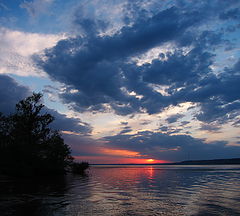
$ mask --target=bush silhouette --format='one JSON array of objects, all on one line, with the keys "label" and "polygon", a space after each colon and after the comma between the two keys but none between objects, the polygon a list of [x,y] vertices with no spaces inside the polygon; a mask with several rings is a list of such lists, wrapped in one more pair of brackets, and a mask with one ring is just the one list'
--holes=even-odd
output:
[{"label": "bush silhouette", "polygon": [[72,173],[77,174],[81,174],[85,171],[84,170],[88,168],[89,166],[88,162],[80,162],[82,163],[73,162],[71,166]]},{"label": "bush silhouette", "polygon": [[54,117],[47,113],[43,113],[42,109],[44,105],[40,103],[42,94],[38,93],[33,93],[33,95],[21,101],[17,104],[15,113],[8,116],[0,115],[0,171],[5,174],[22,175],[32,175],[55,174],[60,174],[65,173],[67,169],[72,167],[73,162],[73,158],[70,154],[70,150],[69,146],[65,144],[63,139],[58,131],[52,129],[48,126],[54,119]]}]

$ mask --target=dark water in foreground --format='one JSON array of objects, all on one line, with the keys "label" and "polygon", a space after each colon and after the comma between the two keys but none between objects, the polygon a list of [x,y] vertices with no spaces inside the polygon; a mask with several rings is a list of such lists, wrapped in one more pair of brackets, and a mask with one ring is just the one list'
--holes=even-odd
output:
[{"label": "dark water in foreground", "polygon": [[132,215],[136,216],[141,215],[147,215],[152,216],[156,215],[179,216],[183,215],[190,216],[215,216],[227,215],[231,216],[240,215],[240,166],[231,166],[226,166],[124,166],[105,166],[91,167],[87,176],[77,176],[69,175],[64,177],[17,180],[4,177],[0,177],[0,216],[17,216],[21,215],[28,216],[57,216],[65,215],[69,216],[96,215],[101,215],[106,216],[110,215],[119,216]]}]

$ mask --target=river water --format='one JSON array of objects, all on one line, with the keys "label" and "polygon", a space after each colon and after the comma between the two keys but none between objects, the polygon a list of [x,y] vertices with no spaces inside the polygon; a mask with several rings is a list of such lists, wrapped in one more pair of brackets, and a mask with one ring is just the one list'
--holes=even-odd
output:
[{"label": "river water", "polygon": [[0,216],[7,216],[82,216],[87,215],[120,216],[130,215],[135,216],[145,215],[152,216],[156,215],[177,216],[223,216],[227,215],[231,216],[240,215],[240,166],[219,166],[126,166],[110,166],[92,166],[85,176],[73,175],[68,175],[64,177],[29,179],[17,179],[1,176],[0,179]]}]

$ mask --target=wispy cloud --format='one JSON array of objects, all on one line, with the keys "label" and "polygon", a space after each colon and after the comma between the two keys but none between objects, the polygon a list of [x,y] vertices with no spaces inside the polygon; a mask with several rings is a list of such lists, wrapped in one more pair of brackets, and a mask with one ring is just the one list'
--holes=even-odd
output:
[{"label": "wispy cloud", "polygon": [[45,72],[36,67],[34,62],[32,61],[31,56],[34,54],[42,52],[44,49],[49,48],[54,46],[57,42],[65,37],[64,35],[42,34],[24,32],[15,30],[11,30],[6,28],[0,28],[0,37],[1,41],[0,54],[0,74],[15,74],[21,76],[46,76]]},{"label": "wispy cloud", "polygon": [[35,17],[39,15],[47,12],[47,10],[51,5],[54,1],[55,0],[35,0],[31,1],[25,1],[20,4],[20,7],[26,9],[29,15],[33,17]]}]

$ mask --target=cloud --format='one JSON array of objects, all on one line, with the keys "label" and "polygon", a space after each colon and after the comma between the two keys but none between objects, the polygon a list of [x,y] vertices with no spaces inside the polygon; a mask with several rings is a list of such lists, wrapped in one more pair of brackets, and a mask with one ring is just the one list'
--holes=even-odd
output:
[{"label": "cloud", "polygon": [[204,142],[204,140],[194,138],[188,135],[174,135],[166,134],[159,132],[142,131],[135,134],[128,135],[124,134],[119,134],[114,136],[110,136],[103,138],[109,143],[105,144],[110,148],[123,149],[131,151],[138,151],[140,155],[145,155],[146,159],[148,157],[163,160],[179,161],[188,159],[188,155],[191,159],[202,159],[225,158],[238,157],[240,152],[240,148],[231,146],[227,146],[227,142],[223,141],[216,141],[208,144]]},{"label": "cloud", "polygon": [[[105,112],[113,110],[117,115],[127,115],[139,113],[157,114],[170,106],[175,106],[181,103],[188,102],[194,103],[201,110],[194,116],[199,120],[205,122],[227,122],[235,118],[239,113],[239,95],[235,92],[239,92],[239,69],[238,64],[224,69],[214,69],[217,57],[217,51],[228,45],[228,41],[223,36],[221,30],[213,28],[217,25],[228,25],[223,20],[219,18],[221,13],[229,14],[229,10],[239,7],[239,3],[232,1],[228,4],[217,0],[212,2],[192,3],[187,2],[183,4],[173,3],[169,6],[160,8],[159,4],[153,12],[137,10],[136,4],[131,5],[131,10],[137,12],[136,16],[132,13],[126,16],[125,25],[112,34],[100,34],[104,29],[98,19],[89,17],[85,20],[75,16],[75,24],[80,25],[85,31],[84,35],[59,41],[55,47],[45,50],[44,55],[35,56],[35,61],[42,70],[49,74],[52,78],[65,84],[67,90],[59,96],[63,102],[68,104],[76,111],[84,111]],[[134,59],[157,47],[160,47],[167,44],[172,47],[171,51],[160,50],[156,58],[139,66]],[[206,24],[213,26],[210,32]],[[177,118],[171,118],[169,123],[177,120]]]},{"label": "cloud", "polygon": [[0,10],[8,11],[9,9],[6,5],[1,2],[0,3]]},{"label": "cloud", "polygon": [[[169,135],[172,134],[176,134],[182,131],[184,129],[180,128],[175,128],[167,126],[161,126],[159,129],[161,133],[164,132],[164,133]],[[188,133],[183,133],[186,134]]]},{"label": "cloud", "polygon": [[183,130],[180,128],[176,128],[178,129],[174,129],[170,131],[169,130],[167,134],[170,134],[168,135],[173,134],[177,134]]},{"label": "cloud", "polygon": [[[159,1],[87,1],[83,0],[72,15],[66,8],[69,13],[67,19],[73,19],[74,36],[68,38],[63,35],[36,34],[1,28],[0,33],[1,42],[0,51],[0,74],[14,74],[22,76],[42,76],[47,75],[52,79],[60,82],[65,86],[59,91],[59,96],[64,103],[94,123],[89,113],[85,116],[83,112],[113,112],[118,115],[136,116],[136,121],[131,120],[131,129],[127,121],[120,123],[119,118],[113,122],[110,117],[111,125],[117,124],[121,131],[117,135],[94,140],[90,137],[92,126],[76,118],[70,118],[54,110],[46,108],[56,119],[52,126],[63,131],[63,135],[73,147],[74,154],[88,156],[110,156],[106,149],[136,152],[143,156],[169,160],[185,160],[188,154],[195,159],[207,159],[236,156],[239,151],[236,147],[231,147],[224,141],[207,144],[205,141],[183,134],[191,119],[193,134],[198,130],[213,132],[218,132],[223,124],[229,122],[235,127],[239,126],[240,106],[239,86],[240,78],[240,60],[234,62],[239,56],[237,52],[229,47],[235,48],[239,40],[234,40],[239,30],[238,24],[240,3],[235,0],[223,1],[219,0],[205,1],[169,1],[159,3]],[[9,77],[0,75],[2,82],[0,97],[0,108],[6,113],[18,100],[29,94],[29,90],[25,87],[19,85]],[[32,0],[22,2],[21,7],[27,10],[31,18],[46,15],[54,0]],[[161,124],[155,132],[143,131],[138,133],[133,131],[139,127],[146,127],[153,130],[157,121],[162,118],[166,125]],[[187,101],[195,107],[187,113],[176,111],[177,107]],[[45,93],[53,93],[52,87],[46,85]],[[200,121],[200,128],[196,128],[196,120]],[[3,91],[8,88],[12,89],[13,95],[8,91]],[[169,124],[178,122],[176,128]],[[146,119],[152,119],[151,121],[141,119],[142,115]],[[226,59],[231,56],[232,62]],[[183,117],[189,121],[181,121]]]},{"label": "cloud", "polygon": [[174,123],[176,122],[181,118],[185,116],[182,114],[175,114],[170,116],[165,120],[169,123]]},{"label": "cloud", "polygon": [[147,125],[151,123],[153,121],[149,120],[142,120],[140,123],[140,125]]},{"label": "cloud", "polygon": [[119,124],[124,125],[128,125],[128,122],[122,122]]},{"label": "cloud", "polygon": [[[65,102],[75,101],[75,107],[95,109],[100,106],[103,110],[102,104],[109,103],[116,113],[123,115],[129,114],[139,110],[138,100],[134,97],[129,95],[123,91],[124,84],[126,85],[122,72],[121,65],[130,57],[144,52],[153,47],[175,39],[180,34],[195,22],[194,19],[190,22],[186,15],[176,8],[169,8],[146,20],[140,22],[136,22],[133,26],[127,27],[123,27],[121,31],[111,36],[107,35],[102,37],[98,36],[84,38],[80,37],[72,39],[61,40],[55,47],[45,52],[45,56],[38,63],[47,73],[55,79],[65,83],[79,90],[79,94],[73,95],[68,93],[61,95]],[[179,16],[183,16],[183,20],[179,21]],[[167,18],[170,22],[165,22]],[[129,77],[130,74],[124,74]],[[129,69],[131,66],[126,65]],[[149,91],[145,86],[146,91]]]},{"label": "cloud", "polygon": [[25,87],[20,85],[13,79],[8,76],[0,74],[0,112],[9,114],[13,112],[15,107],[15,105],[16,103],[29,95],[30,95],[29,89]]},{"label": "cloud", "polygon": [[240,127],[240,119],[239,119],[232,124],[234,127]]},{"label": "cloud", "polygon": [[79,135],[69,134],[65,134],[67,133],[63,134],[63,137],[66,143],[71,147],[73,157],[74,156],[87,156],[90,158],[89,156],[103,156],[100,151],[101,146],[102,148],[102,143],[89,137]]},{"label": "cloud", "polygon": [[232,8],[234,9],[229,9],[229,10],[224,12],[219,15],[220,19],[226,20],[229,19],[234,19],[232,20],[236,19],[239,19],[240,17],[240,12],[239,8]]},{"label": "cloud", "polygon": [[31,56],[36,53],[39,53],[45,49],[54,46],[59,40],[65,37],[62,35],[45,34],[29,33],[20,31],[12,30],[5,28],[0,28],[0,37],[1,41],[0,54],[0,74],[15,74],[21,76],[43,76],[46,74],[41,70],[36,67],[34,62],[32,61]]},{"label": "cloud", "polygon": [[92,132],[92,128],[91,125],[76,118],[70,118],[65,115],[60,113],[55,110],[47,108],[45,108],[44,111],[45,111],[53,116],[54,116],[55,120],[51,125],[51,127],[55,128],[55,129],[67,132],[71,132],[79,134],[86,135],[90,134]]},{"label": "cloud", "polygon": [[119,134],[123,134],[128,133],[132,131],[132,128],[129,126],[125,126],[124,128],[123,126],[123,130],[121,130]]},{"label": "cloud", "polygon": [[47,12],[47,10],[51,5],[54,1],[55,0],[35,0],[31,1],[25,1],[20,4],[20,7],[26,9],[29,15],[33,17],[39,16],[39,15]]},{"label": "cloud", "polygon": [[214,125],[206,124],[202,124],[200,128],[198,129],[200,130],[212,132],[218,132],[221,128],[221,127]]},{"label": "cloud", "polygon": [[[90,3],[85,3],[85,5],[80,5],[74,14],[73,19],[74,26],[77,27],[78,31],[82,34],[88,37],[93,37],[103,32],[107,29],[108,25],[109,24],[105,21],[97,18],[96,13],[96,7],[94,11],[94,9],[89,9],[84,8]],[[95,4],[97,4],[96,1]]]},{"label": "cloud", "polygon": [[212,54],[198,47],[193,49],[185,55],[184,51],[176,51],[173,53],[163,54],[159,54],[168,59],[166,61],[158,60],[159,59],[154,60],[151,64],[144,65],[144,73],[143,77],[144,81],[156,84],[165,85],[170,85],[173,83],[178,86],[172,86],[175,88],[194,81],[195,82],[202,75],[212,71],[209,67],[212,63]]},{"label": "cloud", "polygon": [[159,129],[160,131],[165,132],[169,130],[169,127],[167,126],[161,126]]},{"label": "cloud", "polygon": [[190,121],[182,121],[180,125],[180,126],[184,126],[190,123]]},{"label": "cloud", "polygon": [[[8,76],[4,75],[0,75],[0,112],[7,114],[13,113],[15,110],[15,104],[17,103],[21,100],[31,95],[30,91],[27,87],[19,85],[14,79]],[[49,113],[54,116],[55,120],[51,125],[54,128],[58,130],[68,131],[86,135],[92,132],[92,127],[88,124],[78,119],[74,118],[68,118],[67,116],[56,111],[55,110],[44,107],[43,113],[44,112],[45,112]]]},{"label": "cloud", "polygon": [[190,97],[194,97],[197,102],[201,102],[201,112],[196,115],[197,118],[202,121],[209,122],[217,121],[223,123],[233,119],[240,114],[240,97],[238,93],[240,90],[239,81],[240,83],[240,78],[238,65],[239,61],[231,68],[225,68],[226,72],[217,77],[215,76],[210,76],[202,80],[199,84],[200,88],[197,90],[186,94],[186,98]]}]

